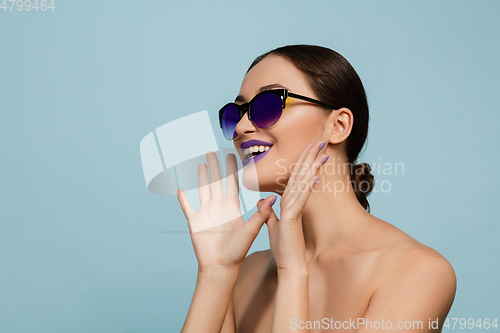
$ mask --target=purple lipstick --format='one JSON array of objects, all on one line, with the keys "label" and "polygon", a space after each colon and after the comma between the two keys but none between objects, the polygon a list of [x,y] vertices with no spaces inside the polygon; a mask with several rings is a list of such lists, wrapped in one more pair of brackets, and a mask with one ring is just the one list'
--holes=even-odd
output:
[{"label": "purple lipstick", "polygon": [[268,146],[269,148],[268,150],[250,158],[246,158],[246,156],[244,156],[243,162],[243,166],[258,162],[260,160],[272,149],[273,144],[264,141],[258,140],[250,140],[242,143],[240,148],[243,150],[253,146]]}]

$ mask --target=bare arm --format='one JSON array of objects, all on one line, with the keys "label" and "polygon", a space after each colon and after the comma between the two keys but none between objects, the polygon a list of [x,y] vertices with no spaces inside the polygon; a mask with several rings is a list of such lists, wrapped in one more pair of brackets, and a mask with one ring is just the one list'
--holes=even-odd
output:
[{"label": "bare arm", "polygon": [[231,298],[231,300],[224,320],[223,326],[220,333],[236,333],[236,328],[234,314],[233,302]]},{"label": "bare arm", "polygon": [[308,280],[309,276],[307,270],[278,271],[278,282],[272,327],[272,332],[309,332],[309,329],[299,330],[295,323],[304,322],[309,321],[309,291]]},{"label": "bare arm", "polygon": [[182,331],[184,333],[220,333],[240,268],[247,253],[262,226],[271,214],[272,209],[273,195],[257,203],[258,210],[247,222],[243,221],[240,208],[236,157],[232,154],[227,155],[227,168],[228,172],[226,197],[223,197],[223,191],[220,170],[217,158],[214,153],[210,152],[206,154],[210,173],[210,180],[208,176],[207,164],[200,164],[198,169],[199,175],[199,187],[200,207],[197,211],[193,210],[185,193],[182,189],[177,191],[178,199],[187,221],[193,246],[198,262],[198,277],[192,301]]},{"label": "bare arm", "polygon": [[326,155],[318,154],[322,147],[322,142],[317,142],[306,147],[299,158],[293,169],[280,203],[281,207],[281,217],[279,221],[273,211],[267,223],[269,233],[271,250],[275,259],[278,272],[278,283],[272,323],[272,332],[309,332],[309,329],[302,329],[293,325],[294,322],[304,322],[309,320],[309,277],[305,253],[305,246],[302,228],[302,217],[301,212],[307,201],[317,178],[316,175]]},{"label": "bare arm", "polygon": [[[217,268],[206,271],[199,271],[196,285],[191,305],[183,327],[181,332],[221,332],[225,317],[228,310],[233,289],[237,279],[238,271],[221,268]],[[227,330],[230,326],[226,325],[226,332],[232,332]]]}]

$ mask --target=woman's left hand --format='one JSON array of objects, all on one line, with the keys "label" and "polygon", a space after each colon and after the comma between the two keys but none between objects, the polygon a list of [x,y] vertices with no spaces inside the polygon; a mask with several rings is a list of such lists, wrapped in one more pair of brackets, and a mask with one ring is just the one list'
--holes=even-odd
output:
[{"label": "woman's left hand", "polygon": [[281,212],[280,220],[272,210],[271,216],[266,223],[268,228],[271,251],[276,261],[278,271],[287,270],[307,269],[305,253],[305,245],[302,227],[302,210],[309,198],[313,186],[319,177],[316,175],[319,169],[324,162],[326,154],[317,155],[321,149],[322,141],[307,145],[309,146],[305,147],[293,168],[285,190],[282,195],[280,204]]}]

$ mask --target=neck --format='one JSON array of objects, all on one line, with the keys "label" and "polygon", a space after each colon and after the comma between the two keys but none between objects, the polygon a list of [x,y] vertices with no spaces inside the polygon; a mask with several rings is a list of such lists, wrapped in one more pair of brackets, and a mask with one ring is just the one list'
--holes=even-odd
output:
[{"label": "neck", "polygon": [[[329,161],[319,170],[320,181],[314,186],[307,203],[302,211],[302,221],[304,237],[306,249],[306,257],[309,262],[318,256],[318,254],[327,248],[346,249],[361,232],[364,224],[370,215],[362,206],[357,199],[350,181],[349,168],[346,164],[342,167],[338,161]],[[336,172],[330,172],[332,169],[332,163]]]}]

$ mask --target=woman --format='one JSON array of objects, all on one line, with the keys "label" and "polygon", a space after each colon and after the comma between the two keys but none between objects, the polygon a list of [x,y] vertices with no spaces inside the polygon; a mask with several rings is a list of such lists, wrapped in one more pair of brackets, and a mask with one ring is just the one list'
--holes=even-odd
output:
[{"label": "woman", "polygon": [[[367,164],[354,164],[366,140],[368,127],[368,107],[363,86],[354,69],[340,54],[321,46],[295,45],[275,49],[257,58],[248,70],[235,103],[230,103],[221,109],[221,126],[226,137],[233,140],[244,165],[243,184],[248,188],[281,194],[280,220],[271,208],[277,197],[271,196],[258,202],[258,211],[245,223],[241,218],[235,156],[230,153],[227,158],[228,181],[226,198],[222,196],[221,177],[216,155],[210,151],[207,156],[210,180],[206,163],[199,166],[200,209],[194,213],[182,189],[176,193],[191,230],[199,224],[215,226],[203,231],[190,233],[199,265],[197,282],[193,298],[182,332],[316,332],[336,329],[351,332],[388,331],[399,330],[421,332],[435,332],[440,330],[454,299],[456,284],[455,274],[447,260],[434,250],[418,242],[394,226],[371,215],[366,197],[373,188],[374,181]],[[245,257],[264,222],[269,232],[270,250],[257,252]]]}]

